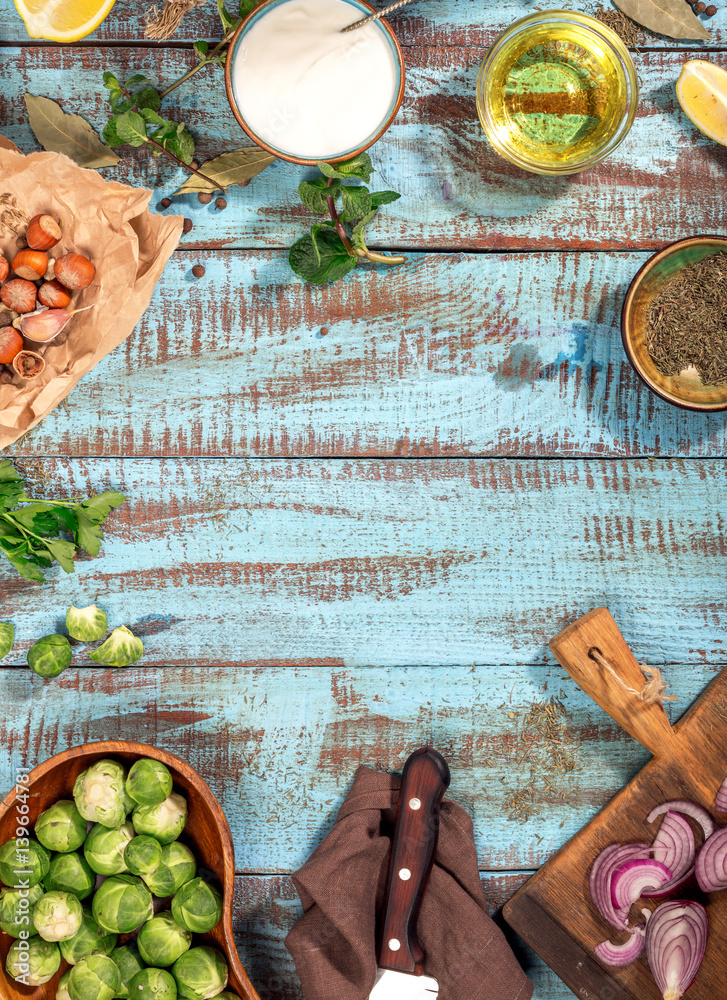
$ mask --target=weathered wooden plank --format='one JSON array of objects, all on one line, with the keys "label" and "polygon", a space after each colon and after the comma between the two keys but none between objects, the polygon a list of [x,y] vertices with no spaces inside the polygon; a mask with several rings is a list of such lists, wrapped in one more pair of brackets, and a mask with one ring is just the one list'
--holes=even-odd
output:
[{"label": "weathered wooden plank", "polygon": [[[644,52],[636,57],[643,88],[639,115],[631,133],[611,158],[588,172],[570,177],[544,178],[521,171],[496,155],[485,139],[477,119],[474,96],[480,49],[462,47],[430,48],[407,49],[409,80],[406,100],[394,125],[374,150],[378,184],[401,191],[401,200],[383,210],[372,233],[374,245],[450,249],[647,249],[693,233],[721,231],[727,227],[727,204],[722,194],[727,150],[698,133],[678,108],[673,85],[689,52]],[[170,81],[187,68],[194,55],[180,50],[134,49],[65,49],[42,47],[21,50],[6,48],[0,70],[0,128],[24,150],[36,148],[26,121],[23,89],[61,99],[67,109],[84,111],[97,126],[103,123],[106,94],[101,85],[102,69],[113,68],[122,73],[143,69],[155,80]],[[296,187],[306,170],[278,162],[245,188],[230,189],[227,210],[222,213],[188,195],[178,201],[179,210],[193,219],[195,226],[184,246],[289,247],[312,220],[299,202]],[[200,158],[246,141],[230,113],[220,74],[199,73],[193,85],[175,90],[168,100],[169,114],[182,116],[200,139]],[[179,173],[142,151],[129,152],[122,166],[105,173],[136,184],[157,185],[155,200],[174,190]],[[714,52],[714,61],[727,67],[727,52]]]},{"label": "weathered wooden plank", "polygon": [[[290,879],[285,876],[243,876],[236,881],[236,942],[244,965],[263,1000],[301,1000],[302,994],[292,958],[285,947],[283,939],[302,911]],[[534,1000],[569,1000],[573,995],[540,960],[505,928],[511,939],[515,951],[535,986]],[[482,879],[483,888],[492,906],[494,898],[499,906],[530,874],[523,872],[506,874],[486,873]]]},{"label": "weathered wooden plank", "polygon": [[[0,788],[9,789],[19,764],[34,765],[68,747],[102,739],[134,739],[179,753],[208,781],[223,806],[234,837],[238,873],[288,873],[298,868],[329,830],[359,763],[394,772],[414,748],[430,742],[452,763],[451,796],[473,816],[481,870],[514,871],[537,868],[594,815],[645,763],[649,754],[600,711],[554,664],[540,666],[378,667],[351,669],[333,667],[68,669],[58,680],[45,682],[26,669],[2,669],[0,743],[6,751],[0,764]],[[679,699],[668,707],[676,720],[713,675],[712,666],[682,663],[664,668],[669,689]],[[546,732],[525,721],[533,705],[557,697],[567,713],[554,729],[560,758],[553,760]],[[532,785],[532,816],[525,823],[511,818],[513,795]],[[573,769],[562,775],[558,761],[570,757]]]},{"label": "weathered wooden plank", "polygon": [[38,462],[51,490],[67,495],[82,495],[114,486],[130,498],[111,519],[102,557],[78,564],[73,577],[53,570],[38,603],[39,585],[22,581],[11,568],[0,568],[4,615],[17,622],[23,644],[49,630],[48,610],[99,597],[115,621],[160,618],[172,627],[150,637],[147,663],[202,664],[294,662],[417,664],[548,662],[547,641],[566,624],[592,606],[607,604],[633,645],[655,661],[724,661],[725,565],[725,465],[722,461],[320,460],[55,460]]},{"label": "weathered wooden plank", "polygon": [[[724,455],[727,450],[727,423],[722,415],[705,416],[685,413],[652,396],[634,374],[623,353],[618,325],[624,289],[646,254],[411,255],[407,264],[388,273],[359,269],[347,281],[330,289],[300,285],[280,251],[177,253],[165,271],[151,307],[136,334],[88,375],[60,408],[10,450],[22,455],[364,455]],[[202,261],[207,273],[201,281],[190,281],[190,265]]]},{"label": "weathered wooden plank", "polygon": [[[416,6],[395,14],[390,21],[403,45],[469,45],[486,48],[502,30],[518,19],[532,12],[532,5],[525,0],[504,0],[496,5],[476,6],[466,0],[447,0],[446,4],[432,0],[418,0]],[[119,3],[100,28],[81,43],[86,46],[107,42],[134,42],[143,40],[146,14],[150,3],[144,2],[132,5]],[[188,13],[172,41],[176,45],[189,43],[200,38],[221,38],[215,3],[209,2]],[[0,0],[0,41],[38,44],[29,39],[12,0]],[[712,48],[724,47],[727,37],[727,18],[723,7],[714,18],[702,18],[714,38],[703,47]],[[689,42],[677,41],[660,36],[649,35],[645,46],[651,48],[690,47]],[[227,5],[231,11],[235,6],[233,1]]]}]

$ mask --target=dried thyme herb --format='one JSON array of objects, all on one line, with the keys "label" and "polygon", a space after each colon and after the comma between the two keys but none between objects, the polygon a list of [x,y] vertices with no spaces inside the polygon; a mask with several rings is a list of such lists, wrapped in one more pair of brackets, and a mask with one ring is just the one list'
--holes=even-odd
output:
[{"label": "dried thyme herb", "polygon": [[718,252],[695,263],[681,268],[652,301],[648,315],[646,335],[647,349],[657,369],[664,375],[674,376],[691,366],[695,367],[703,384],[718,385],[727,383],[727,252]]},{"label": "dried thyme herb", "polygon": [[642,27],[621,11],[614,7],[605,8],[599,4],[593,15],[598,20],[616,33],[627,47],[634,47],[645,43],[645,33]]}]

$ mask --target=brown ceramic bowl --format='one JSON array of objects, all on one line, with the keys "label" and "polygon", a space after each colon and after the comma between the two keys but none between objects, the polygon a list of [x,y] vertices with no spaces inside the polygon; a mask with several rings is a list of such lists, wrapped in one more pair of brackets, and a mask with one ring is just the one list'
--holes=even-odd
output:
[{"label": "brown ceramic bowl", "polygon": [[712,235],[701,235],[677,241],[651,257],[636,274],[628,290],[622,310],[621,327],[624,349],[637,374],[650,390],[673,405],[697,412],[714,412],[727,409],[727,385],[704,385],[695,370],[688,369],[675,376],[664,376],[655,366],[646,348],[646,332],[648,312],[652,301],[661,288],[683,267],[697,262],[719,251],[727,252],[727,237]]},{"label": "brown ceramic bowl", "polygon": [[[225,64],[225,85],[230,106],[237,121],[254,143],[280,159],[303,165],[315,166],[318,158],[330,163],[341,162],[355,157],[378,141],[390,126],[397,114],[403,98],[405,83],[405,67],[402,51],[396,36],[387,21],[382,18],[377,22],[388,36],[398,67],[398,86],[395,100],[389,114],[376,133],[372,135],[359,147],[343,152],[335,157],[303,158],[285,152],[269,144],[249,126],[236,105],[231,76],[235,53],[242,39],[254,22],[271,8],[287,0],[264,0],[241,23],[231,39]],[[377,10],[366,0],[346,0],[351,7],[351,23]]]},{"label": "brown ceramic bowl", "polygon": [[[102,758],[112,757],[129,766],[138,757],[149,757],[163,762],[171,770],[175,788],[187,797],[189,808],[189,817],[185,831],[181,838],[193,850],[199,866],[212,870],[223,886],[223,919],[209,934],[198,936],[200,941],[216,947],[225,954],[229,965],[229,990],[237,993],[242,1000],[260,1000],[241,964],[235,947],[232,929],[232,907],[234,884],[234,852],[230,831],[221,807],[209,787],[189,765],[175,755],[148,745],[132,742],[110,741],[90,744],[68,750],[51,758],[29,773],[30,829],[40,813],[58,799],[71,797],[77,775]],[[57,975],[47,984],[37,987],[26,987],[9,978],[5,971],[5,959],[14,940],[0,931],[0,955],[2,959],[0,974],[0,997],[4,1000],[53,1000],[58,981],[69,966],[63,961]],[[14,788],[0,804],[0,844],[16,836],[16,796]]]}]

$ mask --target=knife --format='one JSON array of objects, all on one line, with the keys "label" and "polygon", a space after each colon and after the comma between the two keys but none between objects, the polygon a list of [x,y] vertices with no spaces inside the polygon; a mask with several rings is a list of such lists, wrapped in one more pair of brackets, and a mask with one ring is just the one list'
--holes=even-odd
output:
[{"label": "knife", "polygon": [[450,781],[449,769],[443,757],[431,747],[417,749],[409,758],[403,769],[381,925],[376,982],[368,1000],[434,1000],[438,995],[438,984],[435,978],[423,975],[424,953],[417,939],[416,926],[422,899],[433,864],[439,829],[439,816],[441,801]]}]

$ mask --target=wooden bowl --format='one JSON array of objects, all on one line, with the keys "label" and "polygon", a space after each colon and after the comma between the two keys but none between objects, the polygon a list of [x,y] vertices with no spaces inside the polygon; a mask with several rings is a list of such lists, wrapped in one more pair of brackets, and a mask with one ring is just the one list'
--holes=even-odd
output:
[{"label": "wooden bowl", "polygon": [[[234,886],[234,852],[230,830],[221,807],[207,784],[187,763],[175,755],[148,745],[133,742],[107,741],[72,748],[49,759],[29,773],[30,830],[39,814],[60,798],[71,799],[75,780],[81,772],[100,759],[111,757],[129,766],[139,757],[149,757],[163,762],[172,773],[175,788],[187,797],[190,816],[181,839],[191,848],[199,865],[214,871],[223,888],[223,918],[211,932],[198,937],[205,943],[218,948],[225,954],[229,965],[229,990],[236,992],[242,1000],[260,1000],[242,966],[235,946],[232,928],[232,909]],[[5,959],[14,940],[0,931],[0,955],[3,961],[0,976],[0,995],[3,1000],[53,1000],[59,979],[68,966],[64,961],[52,981],[40,987],[26,987],[9,978],[5,971]],[[16,837],[16,789],[12,790],[0,804],[0,844]]]},{"label": "wooden bowl", "polygon": [[695,369],[690,368],[674,376],[663,375],[654,365],[646,345],[646,333],[649,309],[653,300],[662,288],[681,268],[699,261],[719,251],[727,252],[727,237],[715,235],[701,235],[684,239],[671,244],[647,260],[635,276],[628,290],[623,306],[621,320],[622,341],[627,356],[638,376],[651,391],[673,405],[689,410],[708,413],[727,409],[727,385],[704,385]]}]

